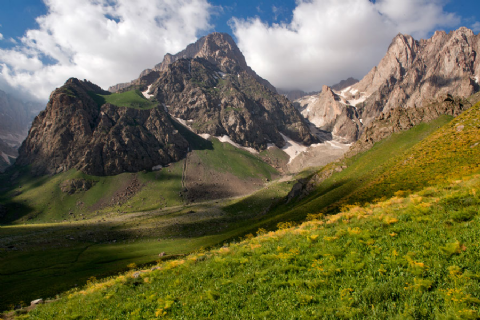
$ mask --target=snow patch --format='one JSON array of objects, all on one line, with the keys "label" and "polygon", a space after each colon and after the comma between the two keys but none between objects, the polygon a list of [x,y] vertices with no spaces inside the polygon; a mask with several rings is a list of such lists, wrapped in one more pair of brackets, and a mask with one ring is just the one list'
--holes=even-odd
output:
[{"label": "snow patch", "polygon": [[149,91],[153,84],[150,84],[147,89],[146,91],[142,92],[143,96],[148,99],[149,99],[154,96],[152,95],[154,94],[148,94]]},{"label": "snow patch", "polygon": [[218,72],[218,73],[223,79],[226,75],[226,74],[222,72]]},{"label": "snow patch", "polygon": [[275,147],[275,144],[271,143],[267,143],[267,149],[269,149]]},{"label": "snow patch", "polygon": [[361,96],[361,97],[357,99],[353,99],[348,101],[349,104],[355,106],[356,104],[364,102],[368,97],[368,96],[364,95],[366,96]]},{"label": "snow patch", "polygon": [[190,122],[191,120],[186,120],[178,118],[175,118],[177,121],[178,122],[188,129],[193,132],[193,130],[187,123],[187,121]]},{"label": "snow patch", "polygon": [[480,78],[479,76],[475,76],[474,79],[477,84],[479,84]]},{"label": "snow patch", "polygon": [[205,133],[203,134],[199,134],[199,136],[206,140],[207,140],[212,136],[209,134]]},{"label": "snow patch", "polygon": [[157,165],[152,167],[152,171],[158,171],[162,169],[162,165]]},{"label": "snow patch", "polygon": [[294,141],[288,137],[281,133],[280,133],[286,143],[284,147],[282,147],[282,150],[290,156],[289,163],[296,157],[303,152],[307,151],[308,147],[302,145]]},{"label": "snow patch", "polygon": [[325,141],[325,143],[329,144],[332,148],[337,149],[343,149],[338,142],[331,140],[329,141]]},{"label": "snow patch", "polygon": [[250,152],[250,153],[257,154],[259,153],[254,149],[249,147],[245,147],[238,144],[233,141],[232,141],[230,137],[226,135],[224,135],[220,137],[215,137],[220,141],[225,143],[229,143],[232,145],[236,147]]},{"label": "snow patch", "polygon": [[363,123],[363,119],[359,119],[360,123],[364,124]]}]

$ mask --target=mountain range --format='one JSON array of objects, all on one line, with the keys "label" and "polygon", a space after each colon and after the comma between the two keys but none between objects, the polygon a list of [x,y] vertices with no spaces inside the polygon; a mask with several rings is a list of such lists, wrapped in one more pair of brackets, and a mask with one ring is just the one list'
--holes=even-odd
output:
[{"label": "mountain range", "polygon": [[319,128],[330,131],[335,135],[339,136],[350,142],[356,141],[363,132],[365,127],[372,123],[380,114],[385,113],[397,107],[411,108],[420,107],[439,96],[449,94],[455,96],[466,97],[479,90],[480,63],[476,53],[480,50],[480,35],[475,35],[472,30],[463,27],[448,34],[442,31],[437,31],[430,39],[417,41],[410,36],[400,34],[395,37],[390,45],[384,58],[359,82],[341,90],[337,90],[324,86],[321,93],[317,95],[304,97],[296,101],[297,106],[304,116]]},{"label": "mountain range", "polygon": [[[17,166],[31,165],[36,174],[56,173],[76,168],[86,173],[98,175],[108,175],[146,170],[180,160],[189,150],[188,142],[174,126],[174,122],[186,124],[194,133],[219,137],[226,136],[235,143],[258,151],[265,150],[269,144],[282,148],[286,143],[283,135],[307,145],[318,142],[318,138],[311,133],[306,122],[290,101],[275,92],[273,86],[253,72],[246,64],[244,58],[229,35],[214,33],[201,39],[176,56],[166,55],[163,62],[153,69],[142,72],[139,78],[128,84],[117,85],[118,93],[109,93],[86,81],[71,79],[52,93],[46,109],[34,121],[28,137],[20,148]],[[132,97],[140,102],[125,107],[121,105]]]},{"label": "mountain range", "polygon": [[[53,295],[89,280],[86,290],[76,290],[28,315],[34,319],[67,313],[70,318],[80,317],[77,306],[67,306],[66,298],[78,302],[85,297],[85,314],[148,317],[186,312],[193,316],[205,308],[225,318],[244,309],[229,286],[254,284],[275,299],[270,290],[305,291],[294,307],[307,315],[320,300],[326,307],[331,296],[337,305],[320,309],[334,317],[373,316],[375,305],[392,300],[407,308],[412,295],[386,293],[382,301],[363,298],[349,300],[355,290],[368,294],[363,281],[386,279],[388,286],[406,288],[435,277],[425,290],[411,289],[417,294],[441,294],[448,277],[447,266],[452,255],[462,258],[476,240],[462,239],[452,254],[442,259],[424,238],[422,254],[435,256],[424,269],[408,249],[408,235],[421,232],[419,225],[428,225],[428,232],[451,236],[451,229],[476,223],[478,208],[478,130],[480,62],[475,54],[480,51],[480,36],[465,27],[449,33],[438,31],[430,39],[418,41],[407,35],[396,35],[382,60],[361,81],[351,78],[312,94],[278,90],[248,66],[245,58],[229,34],[211,33],[176,54],[166,54],[160,63],[140,73],[139,78],[104,89],[86,80],[71,78],[51,94],[45,109],[34,119],[13,165],[0,175],[0,222],[9,228],[0,228],[0,287],[11,288],[0,294],[0,310],[17,301]],[[0,141],[1,158],[10,163],[28,124],[29,113],[19,102],[0,91],[0,108],[8,117],[0,138],[12,137],[16,139]],[[178,266],[185,281],[169,282],[169,289],[183,287],[178,296],[142,297],[137,290],[148,292]],[[194,268],[202,269],[206,262],[217,273],[201,276],[218,280],[221,273],[229,279],[202,289],[187,274]],[[124,270],[127,263],[134,271],[98,284],[91,276],[104,277]],[[246,239],[238,256],[230,256],[228,242]],[[356,288],[343,292],[333,281],[337,276]],[[389,249],[401,251],[405,261],[389,269],[391,259],[398,259]],[[250,269],[252,255],[270,269]],[[245,269],[252,279],[237,281],[235,271]],[[131,296],[131,303],[120,304],[116,299],[124,293]],[[217,307],[233,299],[240,304],[232,309]],[[148,270],[137,266],[159,260],[159,265]],[[396,309],[384,307],[382,318],[392,316]],[[263,241],[256,241],[273,229],[281,229]],[[455,239],[437,239],[446,249]],[[468,265],[475,280],[480,272],[476,266]],[[425,317],[432,316],[431,304],[425,303]],[[297,240],[285,245],[279,242],[283,236]],[[393,243],[399,233],[403,244],[399,249]],[[255,287],[247,298],[257,304]],[[224,246],[217,251],[204,251],[204,247]],[[315,220],[290,230],[296,222]],[[180,256],[197,250],[198,254],[184,259]],[[198,289],[201,300],[188,294]],[[265,256],[256,256],[255,249],[265,250]],[[274,279],[276,274],[286,275],[280,282]],[[444,233],[432,229],[441,227],[450,230]],[[465,213],[460,207],[476,207]],[[111,298],[117,302],[115,308],[107,301]],[[276,310],[263,311],[281,317]],[[403,285],[404,276],[412,283]]]}]

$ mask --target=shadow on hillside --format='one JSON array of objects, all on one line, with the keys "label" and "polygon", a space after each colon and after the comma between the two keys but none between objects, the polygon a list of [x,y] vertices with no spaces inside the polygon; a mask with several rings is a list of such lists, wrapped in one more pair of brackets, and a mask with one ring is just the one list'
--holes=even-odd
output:
[{"label": "shadow on hillside", "polygon": [[181,124],[175,119],[170,116],[170,118],[174,126],[180,133],[188,142],[192,150],[213,150],[213,143],[201,137],[188,129],[188,128]]},{"label": "shadow on hillside", "polygon": [[[36,211],[31,207],[20,202],[14,201],[9,201],[3,204],[6,211],[3,216],[4,217],[0,216],[0,225],[8,225],[15,221],[24,217],[30,215]],[[28,218],[32,219],[35,218],[33,216]]]},{"label": "shadow on hillside", "polygon": [[199,201],[216,200],[229,198],[241,195],[233,189],[236,188],[232,185],[220,184],[214,184],[201,182],[197,184],[193,184],[190,180],[188,183],[188,188],[185,192],[185,200],[189,203],[194,203]]},{"label": "shadow on hillside", "polygon": [[427,83],[432,86],[441,87],[439,88],[449,86],[452,84],[463,79],[460,77],[455,77],[449,78],[451,77],[437,76],[435,75],[423,80],[421,85],[423,85]]}]

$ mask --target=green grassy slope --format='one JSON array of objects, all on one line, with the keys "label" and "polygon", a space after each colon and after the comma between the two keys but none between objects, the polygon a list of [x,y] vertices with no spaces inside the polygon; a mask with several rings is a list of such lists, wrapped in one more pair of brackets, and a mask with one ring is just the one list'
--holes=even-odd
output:
[{"label": "green grassy slope", "polygon": [[126,92],[107,94],[109,95],[103,95],[91,93],[91,97],[98,103],[96,104],[102,105],[105,103],[109,103],[121,107],[125,107],[139,109],[150,109],[156,107],[158,103],[151,101],[143,96],[143,94],[138,90],[131,90]]},{"label": "green grassy slope", "polygon": [[[276,217],[272,222],[272,226],[279,222],[288,220],[295,221],[302,221],[309,214],[315,214],[319,212],[330,213],[338,212],[339,208],[344,204],[349,195],[355,195],[359,190],[392,167],[404,153],[408,153],[411,148],[444,125],[448,123],[452,118],[448,116],[443,116],[429,123],[425,123],[415,127],[407,131],[395,134],[384,140],[374,145],[372,149],[348,159],[344,159],[338,162],[331,163],[320,170],[317,175],[322,176],[324,173],[332,171],[334,172],[331,176],[323,181],[307,196],[302,200],[275,208]],[[337,169],[342,172],[336,172]]]},{"label": "green grassy slope", "polygon": [[[124,213],[153,210],[161,208],[181,205],[185,202],[180,195],[183,166],[183,160],[157,172],[126,173],[115,176],[90,176],[74,170],[52,176],[32,177],[28,173],[24,174],[12,189],[0,195],[0,202],[6,204],[10,214],[4,219],[3,223],[37,223],[71,221],[101,217],[107,213],[114,212]],[[202,165],[220,172],[228,172],[240,178],[250,178],[269,179],[278,174],[276,170],[250,153],[214,139],[210,142],[204,140],[191,143],[196,146],[200,143],[208,144],[208,147],[191,151],[198,155]],[[61,184],[70,179],[84,179],[96,182],[90,190],[69,194],[61,191]],[[136,178],[141,186],[140,190],[131,197],[127,196],[117,201],[118,195],[125,194],[125,190],[131,183]],[[2,179],[9,179],[7,175]]]},{"label": "green grassy slope", "polygon": [[450,184],[427,188],[405,197],[397,196],[385,201],[361,207],[353,206],[336,215],[317,219],[292,228],[285,224],[276,233],[260,231],[257,237],[211,251],[192,254],[182,259],[160,263],[156,268],[132,271],[122,276],[99,282],[93,281],[83,288],[71,290],[56,302],[41,306],[24,318],[31,319],[188,319],[434,319],[477,319],[480,306],[480,274],[478,242],[480,238],[479,194],[480,176],[476,175]]}]

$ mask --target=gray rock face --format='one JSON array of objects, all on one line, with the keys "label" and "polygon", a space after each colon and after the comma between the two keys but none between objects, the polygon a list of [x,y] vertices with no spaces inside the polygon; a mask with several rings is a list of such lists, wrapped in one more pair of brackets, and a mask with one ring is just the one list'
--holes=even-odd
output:
[{"label": "gray rock face", "polygon": [[173,126],[169,117],[161,107],[147,110],[119,107],[109,104],[98,106],[88,93],[104,93],[100,88],[88,82],[81,81],[72,78],[62,87],[53,92],[45,110],[34,120],[28,136],[21,146],[16,164],[21,166],[30,165],[35,174],[52,174],[75,168],[89,174],[98,175],[112,175],[124,172],[135,172],[176,161],[184,156],[188,147],[188,143]]},{"label": "gray rock face", "polygon": [[266,148],[268,143],[273,143],[280,148],[285,144],[280,131],[294,140],[309,144],[317,140],[311,135],[307,126],[299,113],[287,99],[267,89],[246,71],[240,71],[233,73],[225,73],[206,60],[197,58],[195,59],[181,59],[170,65],[150,89],[157,99],[165,105],[169,113],[175,117],[183,120],[197,133],[205,133],[216,136],[228,135],[236,143],[259,150]]},{"label": "gray rock face", "polygon": [[456,116],[472,106],[470,102],[462,98],[456,97],[449,95],[442,95],[433,100],[425,101],[421,107],[409,108],[398,107],[380,115],[377,119],[364,128],[364,132],[358,140],[345,155],[347,158],[370,149],[375,143],[384,139],[396,132],[407,130],[421,123],[428,122],[437,118],[441,115],[447,115]]},{"label": "gray rock face", "polygon": [[[361,135],[363,128],[373,122],[381,113],[385,113],[397,107],[409,108],[422,107],[425,101],[448,94],[455,96],[467,97],[479,90],[480,68],[480,61],[475,53],[480,51],[480,36],[475,34],[469,29],[463,27],[448,34],[438,30],[430,39],[417,41],[410,36],[399,34],[393,40],[384,58],[359,82],[341,91],[323,92],[316,98],[323,103],[306,103],[307,97],[297,103],[300,108],[310,109],[310,115],[306,115],[308,119],[314,118],[317,123],[323,121],[315,118],[325,110],[335,108],[334,114],[339,115],[341,108],[346,109],[349,105],[355,107],[356,112],[351,112],[353,122],[360,123],[357,131],[348,129],[346,139],[353,140]],[[332,127],[337,131],[339,122],[328,113],[322,123],[333,123]]]},{"label": "gray rock face", "polygon": [[332,90],[339,91],[340,91],[355,84],[359,82],[360,81],[352,77],[347,78],[349,79],[342,80],[338,83],[334,85],[330,86]]},{"label": "gray rock face", "polygon": [[[281,147],[285,144],[280,132],[299,142],[310,144],[319,140],[310,133],[308,126],[300,114],[286,98],[277,94],[274,87],[255,73],[246,63],[245,58],[229,35],[221,33],[213,33],[200,39],[176,55],[167,54],[162,62],[152,69],[142,72],[141,77],[119,90],[124,91],[136,88],[154,95],[157,101],[165,105],[167,110],[172,116],[188,122],[193,131],[199,134],[209,134],[217,136],[228,135],[234,142],[260,150],[265,148],[269,142]],[[114,87],[109,91],[116,91]]]},{"label": "gray rock face", "polygon": [[[215,32],[201,38],[197,41],[189,45],[182,51],[174,55],[167,53],[162,62],[158,64],[152,69],[146,69],[141,73],[139,78],[143,79],[152,73],[157,73],[154,77],[158,77],[158,73],[166,71],[169,65],[180,59],[184,59],[203,58],[219,68],[222,72],[227,73],[245,72],[253,77],[271,91],[276,92],[276,89],[267,81],[256,74],[247,64],[243,55],[229,34]],[[109,92],[115,92],[128,87],[139,84],[138,79],[129,83],[119,84],[109,88]],[[144,81],[144,85],[149,85],[154,81]]]},{"label": "gray rock face", "polygon": [[327,86],[323,86],[322,91],[319,95],[306,97],[300,99],[295,102],[302,115],[317,127],[323,130],[331,132],[334,135],[344,138],[347,143],[355,141],[362,125],[358,118],[357,110],[352,106],[348,105],[344,99]]}]

